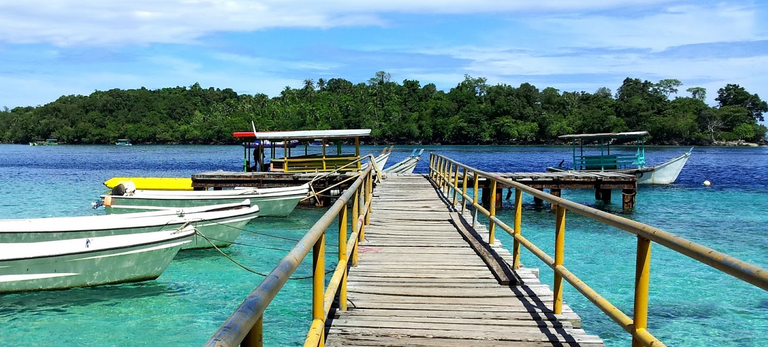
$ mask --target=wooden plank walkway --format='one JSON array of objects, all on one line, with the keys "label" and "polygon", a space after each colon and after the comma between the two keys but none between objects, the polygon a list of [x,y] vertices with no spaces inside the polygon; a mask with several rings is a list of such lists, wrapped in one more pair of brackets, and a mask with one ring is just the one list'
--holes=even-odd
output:
[{"label": "wooden plank walkway", "polygon": [[636,190],[637,184],[637,177],[633,175],[613,172],[498,172],[493,174],[495,175],[513,180],[535,188],[586,188],[584,187],[603,189],[627,189]]},{"label": "wooden plank walkway", "polygon": [[[539,282],[536,269],[525,268],[515,272],[510,284],[502,285],[483,260],[451,222],[452,218],[463,218],[445,204],[427,178],[420,175],[390,176],[375,191],[371,224],[366,227],[366,241],[360,246],[359,266],[350,270],[348,286],[348,311],[338,312],[328,328],[327,346],[588,346],[604,346],[599,337],[586,334],[580,327],[579,317],[564,304],[564,314],[556,317],[551,311],[553,295],[549,287]],[[496,245],[491,251],[511,263],[511,254]],[[488,237],[485,228],[475,227],[469,237]]]}]

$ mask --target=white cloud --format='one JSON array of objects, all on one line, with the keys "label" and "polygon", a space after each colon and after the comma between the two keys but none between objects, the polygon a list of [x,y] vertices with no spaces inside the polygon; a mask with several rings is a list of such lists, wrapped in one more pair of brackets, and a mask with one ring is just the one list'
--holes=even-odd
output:
[{"label": "white cloud", "polygon": [[583,47],[638,48],[660,51],[670,47],[692,44],[722,42],[748,41],[762,39],[756,13],[753,9],[743,8],[724,4],[711,7],[681,6],[669,8],[665,11],[644,16],[622,17],[600,15],[552,17],[529,22],[530,26],[556,40],[558,46]]},{"label": "white cloud", "polygon": [[449,14],[541,12],[591,10],[665,3],[673,0],[596,0],[574,1],[567,0],[515,1],[482,0],[372,1],[345,0],[315,1],[300,0],[290,1],[268,0],[255,1],[236,0],[170,0],[166,1],[144,0],[119,2],[109,1],[81,0],[52,1],[46,0],[26,0],[0,4],[0,42],[17,43],[49,43],[60,46],[81,45],[112,45],[166,43],[191,43],[204,35],[216,32],[243,32],[280,27],[326,28],[344,26],[386,25],[386,20],[380,16],[387,13]]}]

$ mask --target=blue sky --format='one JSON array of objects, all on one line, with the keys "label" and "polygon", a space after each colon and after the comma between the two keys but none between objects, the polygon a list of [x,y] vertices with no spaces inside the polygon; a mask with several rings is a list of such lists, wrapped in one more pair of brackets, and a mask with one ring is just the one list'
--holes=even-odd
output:
[{"label": "blue sky", "polygon": [[189,86],[197,82],[203,87],[230,88],[239,93],[277,95],[287,86],[301,88],[305,79],[344,78],[354,83],[365,82],[379,71],[387,71],[395,82],[414,79],[447,91],[463,80],[465,75],[487,78],[487,83],[517,85],[528,81],[541,89],[552,86],[562,91],[594,91],[603,86],[615,92],[626,76],[654,81],[673,77],[683,82],[678,95],[685,96],[689,87],[706,87],[708,103],[713,104],[718,89],[732,82],[768,101],[768,1],[584,0],[472,0],[305,1],[301,0],[144,0],[128,1],[78,0],[0,0],[0,107],[33,106],[49,103],[62,95],[89,94],[96,90]]}]

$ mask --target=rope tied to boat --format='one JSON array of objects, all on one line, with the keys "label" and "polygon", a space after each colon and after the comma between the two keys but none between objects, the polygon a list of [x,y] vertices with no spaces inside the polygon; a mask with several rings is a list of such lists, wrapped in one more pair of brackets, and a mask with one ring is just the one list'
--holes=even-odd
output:
[{"label": "rope tied to boat", "polygon": [[[238,266],[243,269],[254,274],[265,277],[269,275],[252,269],[242,264],[224,252],[217,246],[214,243],[214,242],[198,230],[195,227],[195,234],[199,236],[211,244],[211,246],[221,254]],[[313,275],[302,277],[290,277],[289,280],[302,280],[309,279],[313,278]],[[335,270],[327,270],[324,274],[330,274]]]},{"label": "rope tied to boat", "polygon": [[[190,221],[187,221],[183,224],[177,229],[173,232],[170,234],[174,235],[179,233],[186,228],[186,227],[190,225]],[[196,228],[195,231],[196,232],[197,232]]]}]

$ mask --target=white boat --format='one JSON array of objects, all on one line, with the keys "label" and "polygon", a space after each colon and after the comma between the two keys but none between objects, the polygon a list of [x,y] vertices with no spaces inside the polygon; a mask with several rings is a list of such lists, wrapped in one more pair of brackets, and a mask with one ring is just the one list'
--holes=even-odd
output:
[{"label": "white boat", "polygon": [[417,154],[417,149],[414,149],[410,155],[410,156],[399,162],[384,170],[385,173],[406,174],[412,174],[415,168],[418,163],[423,152],[422,148]]},{"label": "white boat", "polygon": [[143,281],[157,279],[168,266],[182,246],[191,242],[191,238],[195,231],[192,226],[186,225],[178,230],[167,230],[145,233],[79,238],[34,242],[22,242],[0,243],[0,293],[40,290],[60,289],[118,283]]},{"label": "white boat", "polygon": [[618,171],[630,174],[635,174],[638,178],[638,184],[671,184],[675,182],[691,154],[692,148],[689,151],[679,156],[669,160],[659,165],[632,170]]},{"label": "white boat", "polygon": [[303,198],[307,197],[309,190],[309,184],[288,187],[266,188],[258,188],[244,187],[226,190],[175,191],[165,190],[135,190],[127,183],[122,187],[118,186],[113,189],[111,194],[101,196],[106,213],[113,214],[151,211],[233,203],[249,199],[251,204],[259,207],[259,216],[266,217],[284,217],[289,215]]},{"label": "white boat", "polygon": [[196,234],[192,241],[184,245],[183,249],[212,247],[211,242],[219,247],[225,247],[231,244],[240,234],[245,225],[260,214],[258,206],[250,206],[250,200],[244,200],[239,203],[178,209],[169,209],[160,211],[125,214],[25,219],[10,219],[0,220],[0,243],[17,243],[38,242],[145,233],[155,231],[177,230],[186,224],[190,225],[205,237]]},{"label": "white boat", "polygon": [[[385,147],[382,151],[382,153],[375,157],[374,160],[376,164],[376,168],[381,171],[383,171],[386,164],[392,152],[394,146],[391,146],[388,148]],[[361,164],[361,171],[366,170],[369,164],[368,162]]]},{"label": "white boat", "polygon": [[[564,171],[571,172],[615,172],[636,175],[638,179],[637,184],[657,184],[662,185],[674,183],[690,156],[693,148],[684,153],[661,164],[653,166],[647,166],[645,160],[645,136],[650,135],[645,131],[638,131],[634,132],[585,134],[563,135],[559,138],[572,139],[573,168],[563,167],[562,163],[556,167],[548,167],[547,171],[558,172]],[[611,146],[615,140],[621,140],[633,142],[635,147],[634,153],[611,153]],[[585,154],[585,147],[592,153]],[[594,142],[595,146],[588,146]]]}]

